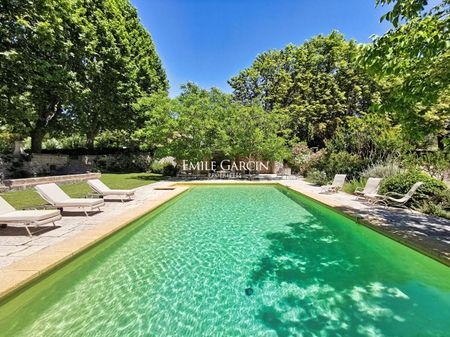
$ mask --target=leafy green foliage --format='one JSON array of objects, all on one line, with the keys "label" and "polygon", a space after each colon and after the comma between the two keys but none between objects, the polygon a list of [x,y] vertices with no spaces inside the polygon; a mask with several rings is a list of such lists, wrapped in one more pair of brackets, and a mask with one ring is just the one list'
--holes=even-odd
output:
[{"label": "leafy green foliage", "polygon": [[151,165],[150,170],[151,168],[151,172],[162,174],[165,176],[171,176],[176,175],[177,172],[176,169],[171,162],[167,161],[159,160],[158,161],[154,161]]},{"label": "leafy green foliage", "polygon": [[353,194],[357,188],[361,188],[362,190],[365,186],[367,181],[367,178],[361,177],[361,178],[349,180],[345,182],[341,190],[344,192],[351,194]]},{"label": "leafy green foliage", "polygon": [[151,163],[151,159],[148,154],[134,153],[124,153],[120,154],[115,154],[113,162],[108,156],[100,156],[96,157],[95,162],[96,167],[102,172],[114,172],[118,173],[125,172],[145,172],[149,170]]},{"label": "leafy green foliage", "polygon": [[397,157],[408,148],[401,136],[400,128],[394,125],[387,119],[382,118],[379,114],[371,113],[360,117],[348,117],[346,125],[338,127],[334,135],[331,139],[325,141],[325,147],[319,154],[315,154],[316,158],[307,160],[306,164],[303,164],[303,174],[311,169],[316,169],[325,172],[330,180],[335,174],[344,173],[348,175],[350,179],[357,178],[370,166],[376,164],[384,163]]},{"label": "leafy green foliage", "polygon": [[0,3],[0,41],[0,110],[3,112],[0,121],[9,125],[13,132],[32,136],[32,150],[40,151],[43,138],[48,133],[59,134],[69,134],[74,131],[85,133],[88,145],[92,146],[96,135],[102,130],[133,129],[141,116],[135,115],[130,106],[138,97],[160,91],[166,91],[168,86],[165,74],[155,50],[150,36],[140,23],[136,11],[127,0],[107,0],[99,2],[92,0],[75,1],[67,0],[29,0],[19,1],[7,0]]},{"label": "leafy green foliage", "polygon": [[4,128],[0,127],[0,153],[10,153],[14,146],[14,141],[16,138],[18,136],[8,131]]},{"label": "leafy green foliage", "polygon": [[345,151],[359,156],[366,159],[370,163],[374,163],[384,161],[388,158],[395,157],[408,150],[409,146],[402,137],[401,128],[393,125],[388,116],[373,113],[360,117],[348,117],[346,126],[340,127],[336,130],[334,137],[326,142],[326,148],[328,152],[336,152]]},{"label": "leafy green foliage", "polygon": [[381,18],[391,22],[393,26],[384,36],[375,37],[373,45],[368,45],[366,53],[363,59],[369,71],[373,74],[381,77],[390,82],[389,93],[379,108],[385,111],[393,112],[403,126],[403,130],[412,139],[422,139],[430,134],[439,135],[445,135],[450,122],[450,28],[450,2],[446,0],[437,1],[436,5],[429,10],[426,6],[429,1],[421,0],[378,0],[377,5],[392,4],[394,8]]},{"label": "leafy green foliage", "polygon": [[302,141],[307,141],[310,146],[323,144],[324,139],[331,138],[336,128],[346,123],[346,116],[359,116],[364,115],[372,104],[379,103],[380,95],[377,85],[357,63],[356,59],[360,53],[360,47],[353,41],[347,42],[341,33],[334,32],[327,36],[319,35],[299,46],[290,45],[279,51],[272,50],[258,55],[251,67],[242,71],[230,80],[229,84],[233,87],[236,100],[247,105],[257,102],[262,104],[267,112],[288,117],[287,131],[291,131],[291,137],[297,138]]},{"label": "leafy green foliage", "polygon": [[450,200],[449,195],[450,193],[448,187],[442,182],[421,171],[415,170],[410,170],[405,172],[383,179],[380,189],[380,193],[393,192],[404,194],[409,190],[414,183],[420,181],[425,182],[417,191],[413,198],[413,203],[416,207],[422,205],[426,202],[435,204],[436,205],[445,205],[445,207],[449,207],[448,201]]},{"label": "leafy green foliage", "polygon": [[314,154],[312,150],[309,148],[305,142],[301,142],[293,145],[291,149],[292,153],[292,156],[290,161],[290,165],[294,172],[298,172],[301,174],[305,174],[308,163],[311,161]]},{"label": "leafy green foliage", "polygon": [[284,138],[280,137],[283,121],[275,116],[268,114],[258,105],[244,106],[232,101],[232,96],[225,94],[214,88],[209,91],[202,89],[191,82],[183,86],[181,95],[175,99],[171,99],[163,95],[155,95],[141,99],[134,107],[138,113],[145,114],[146,120],[143,128],[135,134],[144,141],[143,148],[155,150],[156,157],[173,156],[179,160],[183,159],[192,160],[208,160],[218,153],[232,158],[237,156],[264,159],[268,160],[284,158],[287,154]]},{"label": "leafy green foliage", "polygon": [[329,182],[329,180],[325,172],[314,168],[307,172],[306,179],[308,182],[319,185],[324,185]]},{"label": "leafy green foliage", "polygon": [[382,16],[381,21],[386,20],[392,23],[396,28],[401,20],[408,20],[418,16],[425,8],[428,3],[428,0],[376,0],[376,5],[388,5],[392,4],[393,6],[389,12]]},{"label": "leafy green foliage", "polygon": [[[420,212],[430,214],[448,219],[450,219],[450,211],[442,206],[443,205],[438,205],[431,202],[425,202],[417,208]],[[447,205],[450,205],[450,203],[447,203]]]},{"label": "leafy green foliage", "polygon": [[360,172],[367,166],[367,160],[361,157],[356,154],[351,154],[345,151],[339,152],[333,152],[327,156],[324,157],[324,167],[323,169],[326,173],[328,177],[332,177],[336,174],[347,174],[349,179],[354,177],[358,177]]},{"label": "leafy green foliage", "polygon": [[358,178],[360,174],[367,166],[367,159],[361,157],[356,154],[352,154],[345,151],[335,152],[328,152],[325,150],[314,154],[303,164],[301,173],[307,177],[311,176],[312,172],[316,175],[316,172],[324,173],[327,179],[329,180],[333,178],[335,174],[347,174],[349,179]]},{"label": "leafy green foliage", "polygon": [[73,37],[81,34],[81,26],[76,23],[79,11],[75,3],[70,1],[40,0],[34,1],[26,0],[24,1],[2,1],[0,7],[1,18],[0,35],[0,68],[0,110],[4,111],[3,119],[13,127],[13,131],[24,134],[29,133],[33,138],[35,147],[41,142],[44,134],[42,130],[52,128],[54,123],[63,112],[63,106],[67,104],[79,88],[79,82],[73,68],[78,42]]},{"label": "leafy green foliage", "polygon": [[422,154],[412,154],[406,155],[404,160],[405,164],[410,167],[423,169],[433,177],[442,181],[450,170],[450,154],[445,151],[435,151],[431,152]]}]

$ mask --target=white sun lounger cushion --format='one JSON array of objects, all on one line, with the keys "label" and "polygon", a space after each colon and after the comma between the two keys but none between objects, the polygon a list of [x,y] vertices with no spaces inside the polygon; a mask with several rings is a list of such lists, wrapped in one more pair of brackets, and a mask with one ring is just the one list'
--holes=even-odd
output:
[{"label": "white sun lounger cushion", "polygon": [[30,221],[30,222],[46,220],[50,218],[60,217],[60,210],[17,210],[12,212],[3,214],[0,215],[0,222],[5,221],[12,221],[23,222]]}]

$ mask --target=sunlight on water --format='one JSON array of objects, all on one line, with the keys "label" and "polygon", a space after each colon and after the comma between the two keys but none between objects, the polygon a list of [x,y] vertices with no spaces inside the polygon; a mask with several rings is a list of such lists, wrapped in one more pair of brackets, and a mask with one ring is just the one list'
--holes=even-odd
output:
[{"label": "sunlight on water", "polygon": [[60,270],[0,308],[0,335],[36,337],[71,336],[326,336],[447,336],[450,317],[450,272],[448,268],[303,198],[271,186],[205,186],[196,187],[155,215],[150,216]]}]

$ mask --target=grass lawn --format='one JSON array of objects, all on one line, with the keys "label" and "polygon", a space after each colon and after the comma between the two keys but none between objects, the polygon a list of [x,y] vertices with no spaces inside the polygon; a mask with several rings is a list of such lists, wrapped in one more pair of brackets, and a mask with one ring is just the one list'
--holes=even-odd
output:
[{"label": "grass lawn", "polygon": [[[125,174],[102,174],[101,179],[107,186],[113,189],[131,189],[156,182],[162,179],[162,176],[158,174],[148,173],[127,173]],[[33,188],[19,191],[1,193],[0,195],[13,206],[18,209],[36,206],[45,204],[45,202]],[[86,182],[78,182],[80,183],[65,184],[60,186],[70,197],[83,197],[93,191]]]}]

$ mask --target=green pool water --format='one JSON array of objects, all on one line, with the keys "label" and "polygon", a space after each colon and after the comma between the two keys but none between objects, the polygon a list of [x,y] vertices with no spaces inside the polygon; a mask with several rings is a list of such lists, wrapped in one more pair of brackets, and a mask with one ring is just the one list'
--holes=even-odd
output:
[{"label": "green pool water", "polygon": [[141,219],[6,302],[0,308],[0,335],[33,337],[122,336],[297,336],[450,336],[450,268],[374,232],[314,202],[288,190],[272,186],[203,186],[192,188],[180,197]]}]

